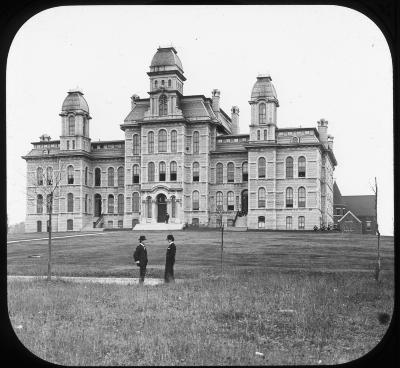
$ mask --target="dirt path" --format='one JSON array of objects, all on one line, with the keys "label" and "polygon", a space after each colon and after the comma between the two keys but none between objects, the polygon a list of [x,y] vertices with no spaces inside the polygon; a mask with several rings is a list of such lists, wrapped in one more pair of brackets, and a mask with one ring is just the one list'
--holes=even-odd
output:
[{"label": "dirt path", "polygon": [[[127,285],[131,285],[138,284],[139,280],[138,278],[128,278],[106,277],[78,277],[56,276],[52,276],[52,280],[57,281],[62,281],[82,283],[95,283],[108,284]],[[7,276],[8,281],[23,281],[44,280],[48,277],[44,276]],[[156,278],[145,278],[144,285],[148,285],[152,286],[162,284],[164,283],[164,279]],[[174,281],[178,283],[183,281],[182,279],[177,279]]]}]

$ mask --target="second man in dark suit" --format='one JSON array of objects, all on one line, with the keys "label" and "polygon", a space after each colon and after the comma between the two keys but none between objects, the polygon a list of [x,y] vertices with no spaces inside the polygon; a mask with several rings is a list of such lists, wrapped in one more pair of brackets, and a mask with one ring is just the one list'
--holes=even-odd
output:
[{"label": "second man in dark suit", "polygon": [[174,282],[174,271],[173,269],[175,261],[176,248],[173,235],[167,235],[167,240],[169,244],[167,249],[166,256],[165,273],[164,278],[166,283],[170,282]]}]

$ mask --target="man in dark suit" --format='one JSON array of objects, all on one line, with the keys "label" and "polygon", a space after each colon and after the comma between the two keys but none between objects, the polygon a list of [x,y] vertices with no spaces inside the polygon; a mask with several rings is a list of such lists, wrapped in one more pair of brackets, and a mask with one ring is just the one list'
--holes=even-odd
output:
[{"label": "man in dark suit", "polygon": [[148,264],[147,251],[144,242],[147,238],[144,236],[140,236],[139,239],[139,245],[137,246],[135,251],[133,255],[134,260],[137,266],[140,267],[140,273],[139,284],[143,284],[146,272],[147,262]]},{"label": "man in dark suit", "polygon": [[173,235],[168,235],[167,238],[168,243],[169,243],[166,254],[165,275],[164,274],[165,283],[174,282],[174,272],[173,268],[175,261],[176,247],[174,243],[174,239]]}]

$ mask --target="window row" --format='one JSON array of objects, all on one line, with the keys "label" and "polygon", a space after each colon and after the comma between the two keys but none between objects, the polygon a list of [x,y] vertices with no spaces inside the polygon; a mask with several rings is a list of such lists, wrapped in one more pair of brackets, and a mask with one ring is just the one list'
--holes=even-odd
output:
[{"label": "window row", "polygon": [[[305,228],[305,216],[298,216],[298,220],[297,227],[298,230],[304,230]],[[293,217],[291,216],[287,216],[286,219],[286,230],[293,230]],[[265,227],[265,216],[259,216],[258,219],[258,228],[260,229],[264,229]]]},{"label": "window row", "polygon": [[[36,182],[39,187],[45,183],[48,185],[59,184],[53,182],[58,179],[53,176],[53,167],[47,167],[45,176],[43,172],[43,168],[39,167],[36,172]],[[107,182],[108,186],[115,186],[115,170],[113,167],[109,167],[107,171],[108,178]],[[120,166],[117,170],[117,186],[120,187],[124,186],[124,168]],[[74,184],[74,167],[71,165],[69,165],[66,172],[67,176],[67,184]],[[95,186],[101,186],[101,169],[96,167],[95,172]],[[84,174],[84,185],[88,185],[89,181],[89,174],[88,167],[85,167]]]},{"label": "window row", "polygon": [[[305,208],[306,206],[306,189],[303,187],[299,187],[298,190],[298,198],[297,207],[300,208]],[[287,189],[286,187],[285,203],[285,207],[288,208],[293,208],[294,204],[293,197],[293,188],[289,187]],[[258,208],[266,208],[266,192],[265,188],[261,187],[258,190]]]},{"label": "window row", "polygon": [[[193,182],[200,182],[200,166],[198,162],[194,162],[192,165],[192,178]],[[158,166],[158,181],[166,181],[166,163],[161,161]],[[155,162],[148,162],[148,174],[147,178],[148,182],[155,182]],[[169,181],[177,181],[177,164],[174,160],[170,164],[169,177]],[[134,164],[133,171],[133,183],[139,183],[139,166]]]},{"label": "window row", "polygon": [[[306,177],[306,160],[304,156],[300,156],[298,159],[298,176],[299,178]],[[258,159],[258,178],[266,178],[266,160],[263,156]],[[289,156],[290,157],[287,157],[285,161],[286,167],[286,178],[294,178],[293,173],[294,169],[293,162],[293,158]]]},{"label": "window row", "polygon": [[[231,162],[227,164],[227,182],[232,184],[235,180],[235,167],[233,162]],[[216,166],[216,184],[221,184],[223,183],[224,171],[224,165],[221,163],[217,163]],[[248,164],[249,163],[245,162],[242,165],[242,181],[244,182],[248,181]]]},{"label": "window row", "polygon": [[[193,154],[199,153],[199,147],[200,135],[198,131],[194,131],[192,137],[186,135],[186,151],[190,151],[192,140],[193,142]],[[167,152],[167,142],[168,140],[167,135],[167,131],[164,129],[160,129],[157,134],[158,152]],[[177,130],[172,130],[170,134],[170,149],[173,153],[177,152]],[[155,151],[154,146],[155,139],[154,138],[154,132],[150,131],[147,136],[148,148],[148,153],[152,155]],[[138,135],[133,135],[133,154],[140,154],[140,144]]]},{"label": "window row", "polygon": [[[43,195],[39,194],[36,199],[36,214],[42,214],[44,209],[44,199]],[[117,214],[124,214],[124,195],[120,193],[117,197]],[[74,195],[68,192],[66,201],[67,205],[67,212],[74,212]],[[110,194],[108,197],[108,213],[114,213],[115,210],[114,205],[114,195]],[[51,212],[52,200],[52,195],[48,194],[46,197],[46,201],[45,205],[47,214]],[[86,194],[84,200],[84,213],[89,213],[89,196],[90,195]],[[137,202],[137,209],[139,205],[138,192],[136,198],[134,194],[133,200]],[[139,212],[138,211],[133,212]]]},{"label": "window row", "polygon": [[[67,135],[71,136],[76,135],[79,133],[76,131],[75,116],[71,115],[68,118]],[[83,115],[83,135],[88,136],[89,134],[89,127],[87,119]]]},{"label": "window row", "polygon": [[[154,87],[157,88],[158,88],[159,85],[162,87],[164,87],[166,85],[165,80],[162,79],[159,84],[159,81],[157,80],[154,81]],[[172,86],[172,82],[169,78],[167,84],[169,88]]]}]

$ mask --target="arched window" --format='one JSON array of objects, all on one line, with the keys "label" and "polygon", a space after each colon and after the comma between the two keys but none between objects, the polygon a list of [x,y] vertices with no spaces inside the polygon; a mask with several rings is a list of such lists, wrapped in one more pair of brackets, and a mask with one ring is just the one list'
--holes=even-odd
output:
[{"label": "arched window", "polygon": [[118,187],[123,187],[124,185],[124,167],[119,167],[117,171],[118,179]]},{"label": "arched window", "polygon": [[43,212],[43,197],[40,193],[38,196],[37,194],[37,209],[36,211],[38,214],[42,214]]},{"label": "arched window", "polygon": [[258,190],[258,208],[265,208],[266,204],[266,192],[265,188],[261,187]]},{"label": "arched window", "polygon": [[114,196],[111,194],[109,194],[108,199],[108,212],[109,214],[113,214],[114,212]]},{"label": "arched window", "polygon": [[69,116],[68,121],[68,135],[70,136],[75,135],[75,117],[73,116]]},{"label": "arched window", "polygon": [[95,186],[101,186],[101,170],[100,168],[96,168],[95,171]]},{"label": "arched window", "polygon": [[174,161],[173,160],[170,164],[170,181],[176,181],[177,179],[177,163]]},{"label": "arched window", "polygon": [[264,140],[268,140],[268,134],[267,130],[264,130]]},{"label": "arched window", "polygon": [[171,133],[171,152],[177,152],[177,132],[176,130],[172,130]]},{"label": "arched window", "polygon": [[43,185],[43,170],[40,166],[38,169],[37,167],[37,185],[39,186]]},{"label": "arched window", "polygon": [[223,165],[222,163],[218,163],[216,166],[216,183],[218,184],[222,184],[223,182]]},{"label": "arched window", "polygon": [[242,180],[243,182],[247,182],[248,180],[248,163],[246,162],[245,161],[242,165]]},{"label": "arched window", "polygon": [[86,117],[82,117],[83,125],[83,134],[84,136],[88,136],[87,127],[87,122]]},{"label": "arched window", "polygon": [[139,173],[139,165],[135,164],[134,166],[133,164],[132,173],[132,182],[135,183],[139,183],[140,176]]},{"label": "arched window", "polygon": [[227,182],[229,183],[234,182],[234,163],[231,162],[227,164]]},{"label": "arched window", "polygon": [[154,182],[154,175],[155,167],[153,162],[149,162],[148,167],[148,181],[150,182]]},{"label": "arched window", "polygon": [[163,94],[159,97],[159,116],[166,116],[167,114],[167,96]]},{"label": "arched window", "polygon": [[305,228],[305,217],[303,216],[299,216],[298,219],[298,229],[300,230],[304,230]]},{"label": "arched window", "polygon": [[85,167],[84,180],[85,185],[88,185],[88,167]]},{"label": "arched window", "polygon": [[306,207],[306,191],[304,187],[299,187],[298,192],[298,205],[299,209],[301,206],[302,208]]},{"label": "arched window", "polygon": [[69,165],[67,168],[67,183],[70,184],[74,184],[74,170],[72,165]]},{"label": "arched window", "polygon": [[88,196],[88,194],[86,194],[85,197],[84,209],[85,213],[88,213],[88,199],[89,201]]},{"label": "arched window", "polygon": [[74,210],[74,200],[73,195],[72,193],[68,193],[67,198],[67,212],[73,212]]},{"label": "arched window", "polygon": [[171,87],[171,79],[169,79],[168,82],[168,87]]},{"label": "arched window", "polygon": [[147,218],[151,218],[152,216],[152,201],[150,196],[148,196],[146,200],[146,207],[147,211],[146,212],[147,214]]},{"label": "arched window", "polygon": [[222,211],[223,209],[223,193],[221,192],[217,192],[216,195],[216,210],[218,211]]},{"label": "arched window", "polygon": [[176,198],[177,197],[173,196],[171,198],[171,217],[174,218],[176,217]]},{"label": "arched window", "polygon": [[42,221],[37,221],[37,232],[42,232]]},{"label": "arched window", "polygon": [[134,192],[132,198],[132,211],[135,212],[139,212],[139,194],[138,192]]},{"label": "arched window", "polygon": [[266,107],[265,103],[260,103],[259,106],[259,124],[266,124]]},{"label": "arched window", "polygon": [[158,136],[158,152],[166,152],[167,150],[167,134],[166,130],[163,129],[159,131]]},{"label": "arched window", "polygon": [[193,153],[195,154],[199,153],[199,132],[197,131],[196,130],[193,134]]},{"label": "arched window", "polygon": [[140,135],[137,134],[133,135],[133,142],[132,140],[133,146],[133,155],[137,155],[141,152],[140,151],[139,136]]},{"label": "arched window", "polygon": [[230,210],[234,210],[234,193],[233,191],[229,191],[227,194],[227,209]]},{"label": "arched window", "polygon": [[149,132],[148,135],[148,153],[151,154],[149,153],[154,153],[154,132]]},{"label": "arched window", "polygon": [[261,138],[260,134],[260,130],[257,130],[257,140],[260,140]]},{"label": "arched window", "polygon": [[114,169],[113,167],[109,167],[108,170],[108,186],[113,187],[114,185]]},{"label": "arched window", "polygon": [[161,161],[159,164],[159,181],[165,181],[166,179],[166,166],[165,162]]},{"label": "arched window", "polygon": [[286,178],[293,178],[293,158],[291,157],[287,157],[286,160]]},{"label": "arched window", "polygon": [[118,214],[123,214],[124,212],[124,196],[123,194],[119,194],[118,197]]},{"label": "arched window", "polygon": [[159,81],[155,80],[154,85],[154,86],[157,90],[158,86],[158,82]]},{"label": "arched window", "polygon": [[299,143],[299,138],[297,137],[293,137],[292,140],[292,142],[296,144]]},{"label": "arched window", "polygon": [[194,162],[193,165],[193,174],[192,176],[193,182],[199,182],[199,177],[200,167],[198,162]]},{"label": "arched window", "polygon": [[192,209],[195,210],[199,210],[199,192],[197,191],[193,191],[192,196]]},{"label": "arched window", "polygon": [[289,208],[293,208],[293,189],[290,187],[289,186],[286,190],[286,207]]},{"label": "arched window", "polygon": [[161,84],[163,87],[165,83],[164,80],[161,80]]},{"label": "arched window", "polygon": [[53,168],[51,167],[47,167],[46,174],[46,179],[47,185],[52,185],[53,183]]},{"label": "arched window", "polygon": [[260,157],[258,160],[258,178],[265,178],[266,176],[266,161],[264,157]]},{"label": "arched window", "polygon": [[298,177],[306,177],[306,160],[304,156],[300,156],[298,160]]},{"label": "arched window", "polygon": [[286,219],[286,230],[292,230],[292,216],[287,216]]}]

